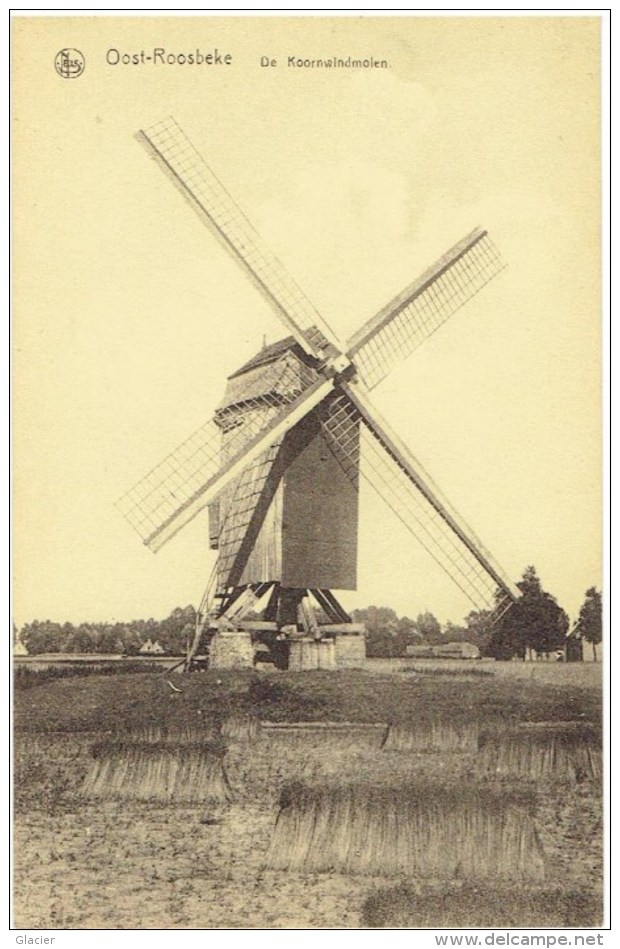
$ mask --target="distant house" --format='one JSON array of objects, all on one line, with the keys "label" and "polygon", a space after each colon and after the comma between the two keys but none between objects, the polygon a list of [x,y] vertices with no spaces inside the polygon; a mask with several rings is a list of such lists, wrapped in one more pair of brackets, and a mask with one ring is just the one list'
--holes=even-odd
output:
[{"label": "distant house", "polygon": [[456,659],[476,659],[480,658],[480,651],[476,645],[466,642],[457,642],[434,645],[425,644],[421,645],[408,645],[406,648],[406,656],[409,658],[433,658]]},{"label": "distant house", "polygon": [[162,655],[165,651],[161,645],[158,641],[152,642],[149,637],[142,645],[139,650],[139,653],[145,655]]},{"label": "distant house", "polygon": [[13,648],[13,656],[26,656],[29,654],[27,648],[24,643],[19,639],[15,644]]}]

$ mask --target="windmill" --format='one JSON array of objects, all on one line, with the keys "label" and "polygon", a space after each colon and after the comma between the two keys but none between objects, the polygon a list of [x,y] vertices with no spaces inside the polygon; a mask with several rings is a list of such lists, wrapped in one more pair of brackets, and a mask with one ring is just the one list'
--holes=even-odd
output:
[{"label": "windmill", "polygon": [[[370,391],[504,267],[485,229],[473,230],[342,344],[261,238],[173,119],[168,119],[136,136],[205,224],[233,256],[289,332],[287,338],[266,347],[229,378],[223,401],[209,420],[130,490],[118,503],[124,515],[150,549],[157,551],[207,507],[211,548],[218,549],[218,559],[198,611],[195,635],[188,645],[188,667],[197,654],[205,636],[212,637],[211,662],[221,666],[252,663],[257,639],[286,655],[293,667],[355,664],[363,659],[363,637],[332,591],[356,587],[359,476],[364,477],[476,608],[492,608],[499,617],[521,594],[374,406]],[[260,620],[247,618],[265,601]],[[324,622],[317,622],[317,604]]]}]

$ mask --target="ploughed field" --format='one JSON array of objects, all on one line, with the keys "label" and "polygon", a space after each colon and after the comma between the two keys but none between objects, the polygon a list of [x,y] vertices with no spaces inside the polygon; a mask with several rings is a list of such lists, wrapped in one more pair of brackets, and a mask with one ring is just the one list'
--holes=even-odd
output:
[{"label": "ploughed field", "polygon": [[601,923],[602,843],[600,748],[601,702],[600,665],[454,663],[407,661],[394,668],[371,663],[367,670],[294,673],[232,673],[84,675],[46,680],[15,689],[15,925],[20,928],[321,928],[371,926],[593,926]]}]

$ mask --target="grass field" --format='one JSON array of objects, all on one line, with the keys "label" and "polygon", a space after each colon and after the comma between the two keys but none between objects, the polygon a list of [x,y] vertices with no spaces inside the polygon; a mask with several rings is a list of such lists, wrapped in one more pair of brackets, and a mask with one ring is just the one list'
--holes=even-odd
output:
[{"label": "grass field", "polygon": [[[410,662],[388,666],[378,661],[362,671],[291,673],[231,673],[90,675],[50,680],[15,693],[15,925],[22,928],[251,928],[457,925],[454,914],[485,920],[484,925],[558,926],[560,918],[575,926],[597,925],[601,919],[602,849],[600,785],[589,776],[571,778],[542,769],[539,774],[489,774],[474,749],[444,750],[429,742],[425,752],[384,744],[385,725],[447,736],[452,725],[493,735],[568,722],[587,724],[594,737],[601,733],[601,666],[551,664]],[[209,734],[223,722],[226,746],[223,764],[232,800],[223,804],[94,799],[81,794],[93,764],[92,750],[131,730],[182,729]],[[424,802],[475,802],[505,800],[518,811],[503,814],[501,849],[509,875],[513,823],[528,847],[532,831],[544,855],[545,881],[523,878],[509,883],[512,903],[501,902],[507,881],[483,887],[486,898],[472,901],[472,875],[478,873],[474,846],[466,872],[457,867],[409,865],[419,835],[432,832],[435,811],[418,810]],[[244,736],[238,724],[249,711],[267,723],[352,723],[343,727],[267,728]],[[342,840],[325,867],[312,856],[326,819]],[[408,838],[410,849],[393,868],[375,855],[390,853],[391,841]],[[360,868],[352,841],[357,833],[377,842]],[[288,870],[278,869],[278,860],[289,860]]]}]

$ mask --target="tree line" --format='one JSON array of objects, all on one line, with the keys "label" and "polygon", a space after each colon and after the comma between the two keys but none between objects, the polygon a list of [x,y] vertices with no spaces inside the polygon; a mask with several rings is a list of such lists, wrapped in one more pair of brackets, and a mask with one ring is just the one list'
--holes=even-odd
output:
[{"label": "tree line", "polygon": [[[493,611],[471,611],[461,625],[448,622],[443,628],[435,616],[427,611],[414,618],[400,616],[390,607],[376,606],[355,610],[351,614],[353,621],[365,623],[367,631],[367,652],[370,657],[403,657],[409,645],[437,645],[442,643],[469,642],[478,647],[482,655],[506,661],[515,657],[523,659],[529,654],[548,656],[564,646],[570,619],[553,596],[543,589],[535,568],[529,566],[518,583],[522,596],[497,622],[493,622]],[[127,622],[74,624],[35,620],[14,631],[14,635],[24,643],[30,655],[48,653],[117,654],[136,655],[145,641],[159,642],[166,654],[181,655],[186,652],[188,637],[193,636],[196,616],[194,606],[177,607],[164,620],[136,620]],[[602,640],[602,605],[600,592],[593,587],[587,590],[578,618],[578,634],[596,647]]]},{"label": "tree line", "polygon": [[136,655],[147,640],[159,642],[166,654],[183,655],[187,647],[187,638],[193,634],[195,626],[195,611],[192,605],[174,609],[170,615],[162,620],[149,619],[124,622],[104,623],[87,622],[79,624],[35,620],[24,625],[17,634],[31,655],[47,653],[86,654],[119,654]]},{"label": "tree line", "polygon": [[[372,657],[404,657],[408,645],[437,645],[443,643],[468,642],[478,647],[482,655],[500,660],[523,659],[536,655],[548,657],[558,650],[563,649],[569,628],[569,617],[554,597],[543,588],[534,566],[528,566],[517,585],[522,595],[518,602],[496,620],[493,610],[470,611],[461,625],[449,622],[443,627],[432,613],[426,612],[413,619],[406,616],[399,618],[393,609],[373,606],[353,612],[352,617],[356,622],[365,622],[368,631],[367,644],[368,655]],[[593,644],[596,657],[596,646],[602,641],[602,594],[593,587],[587,590],[577,621],[578,635]],[[500,604],[502,595],[498,590],[495,603]]]}]

